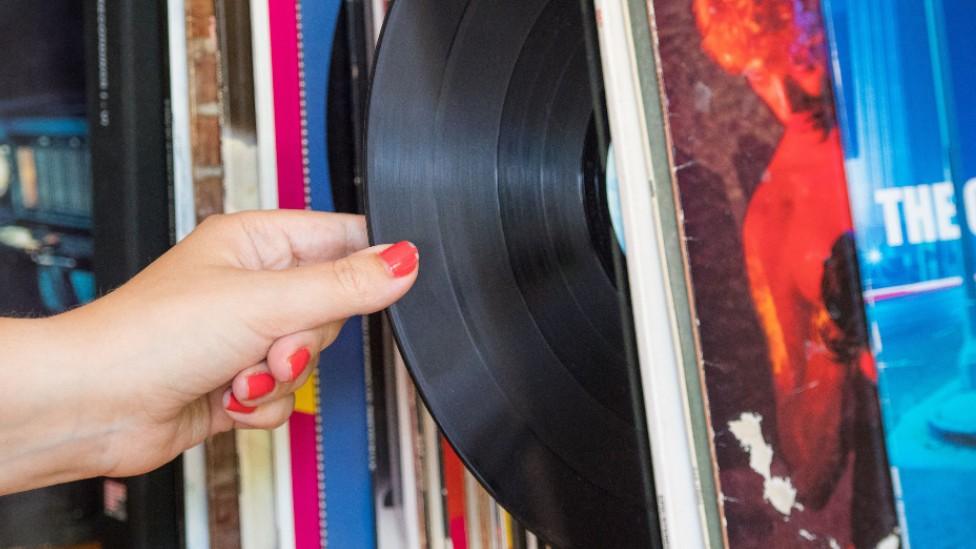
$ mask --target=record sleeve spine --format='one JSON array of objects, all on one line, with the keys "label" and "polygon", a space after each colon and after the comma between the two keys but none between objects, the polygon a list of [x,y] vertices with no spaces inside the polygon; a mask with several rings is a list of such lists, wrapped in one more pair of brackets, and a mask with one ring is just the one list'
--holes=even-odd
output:
[{"label": "record sleeve spine", "polygon": [[662,539],[663,545],[686,548],[721,547],[721,538],[708,528],[706,516],[714,520],[715,514],[705,511],[714,495],[703,490],[701,463],[709,463],[710,456],[695,439],[708,430],[696,433],[692,426],[689,391],[699,391],[699,386],[688,382],[684,365],[688,349],[683,345],[679,316],[683,313],[675,310],[674,284],[684,284],[684,279],[674,280],[668,264],[682,261],[667,245],[666,237],[677,229],[666,224],[665,208],[673,208],[661,191],[671,184],[657,164],[669,160],[663,144],[663,121],[647,11],[645,3],[622,0],[597,0],[596,9],[611,130],[620,180],[620,190],[628,252],[627,258],[635,327]]},{"label": "record sleeve spine", "polygon": [[[214,6],[217,52],[219,63],[220,104],[221,110],[220,143],[224,181],[224,212],[229,212],[261,209],[261,185],[258,161],[252,27],[252,16],[249,3],[232,0],[213,0]],[[274,517],[276,513],[273,432],[262,430],[238,430],[235,436],[239,484],[238,499],[241,549],[264,549],[278,544],[278,529],[268,527],[268,517]]]},{"label": "record sleeve spine", "polygon": [[[259,13],[265,28],[260,30],[262,43],[267,32],[267,72],[255,76],[257,80],[270,80],[268,106],[273,119],[274,131],[268,146],[274,159],[277,207],[293,209],[308,209],[308,198],[303,137],[301,42],[299,23],[301,6],[299,0],[278,2],[267,0],[257,0],[261,7],[251,9]],[[320,547],[324,542],[325,521],[321,481],[322,466],[316,438],[319,427],[317,397],[314,380],[300,390],[296,400],[296,409],[287,425],[287,436],[280,436],[276,441],[288,446],[289,467],[279,469],[288,473],[290,502],[284,503],[293,512],[282,515],[283,535],[298,549]],[[282,451],[276,454],[276,460],[285,457]],[[259,106],[259,133],[261,127]]]}]

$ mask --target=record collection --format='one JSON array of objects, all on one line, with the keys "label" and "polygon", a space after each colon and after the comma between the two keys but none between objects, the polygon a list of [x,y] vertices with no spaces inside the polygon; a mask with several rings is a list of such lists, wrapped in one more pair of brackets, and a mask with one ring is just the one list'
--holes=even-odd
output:
[{"label": "record collection", "polygon": [[365,214],[372,243],[411,241],[421,250],[420,272],[414,289],[385,313],[349,320],[297,397],[292,418],[275,431],[237,431],[212,438],[160,470],[134,479],[95,479],[0,498],[0,547],[321,549],[870,548],[975,546],[976,420],[975,354],[976,104],[972,99],[976,13],[966,0],[907,2],[819,0],[208,0],[0,2],[6,57],[0,65],[0,313],[17,316],[53,314],[89,301],[119,285],[210,215],[255,209],[305,209]]}]

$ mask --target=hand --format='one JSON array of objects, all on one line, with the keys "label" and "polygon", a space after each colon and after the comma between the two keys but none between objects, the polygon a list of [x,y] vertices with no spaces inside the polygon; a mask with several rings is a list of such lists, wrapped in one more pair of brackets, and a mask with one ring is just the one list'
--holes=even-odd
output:
[{"label": "hand", "polygon": [[127,476],[152,470],[211,435],[234,427],[272,428],[285,422],[293,409],[293,392],[304,383],[317,363],[320,350],[333,341],[346,317],[380,311],[404,295],[416,280],[418,253],[411,243],[368,248],[363,219],[357,216],[290,211],[245,213],[210,218],[184,240],[125,285],[96,302],[50,319],[0,322],[0,386],[17,393],[0,423],[0,493],[94,475]]}]

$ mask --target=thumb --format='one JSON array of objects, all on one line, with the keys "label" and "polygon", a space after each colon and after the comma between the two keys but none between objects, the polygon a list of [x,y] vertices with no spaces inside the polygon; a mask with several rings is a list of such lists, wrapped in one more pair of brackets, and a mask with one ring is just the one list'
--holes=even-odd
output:
[{"label": "thumb", "polygon": [[412,243],[404,241],[393,245],[383,245],[371,247],[334,261],[312,264],[281,271],[264,271],[272,291],[264,293],[270,298],[263,303],[262,312],[275,338],[357,315],[370,314],[388,307],[404,295],[413,285],[417,277],[419,258],[418,250]]}]

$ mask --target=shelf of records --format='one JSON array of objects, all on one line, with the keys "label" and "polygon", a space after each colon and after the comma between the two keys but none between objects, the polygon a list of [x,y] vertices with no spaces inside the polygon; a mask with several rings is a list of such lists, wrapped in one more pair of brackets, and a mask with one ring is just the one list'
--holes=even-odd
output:
[{"label": "shelf of records", "polygon": [[[972,98],[976,8],[963,0],[888,3],[847,0],[552,0],[497,7],[546,21],[547,9],[582,10],[579,66],[590,69],[584,97],[595,97],[582,153],[572,158],[578,178],[557,191],[582,196],[594,246],[611,245],[601,264],[621,294],[623,337],[633,375],[627,389],[637,412],[633,434],[645,481],[639,491],[653,529],[631,546],[713,547],[965,547],[975,544],[976,433],[973,343],[976,338],[976,223],[976,102]],[[0,5],[10,51],[0,67],[0,310],[23,315],[53,314],[88,302],[125,280],[212,214],[254,209],[292,208],[363,213],[370,76],[388,10],[430,9],[426,0],[334,0],[156,0],[147,4],[128,0],[10,0]],[[411,375],[426,368],[400,357],[387,316],[349,320],[314,378],[298,392],[293,417],[276,431],[244,431],[217,436],[158,471],[131,479],[94,479],[0,498],[0,548],[31,546],[157,548],[559,549],[533,534],[551,525],[522,524],[490,495],[510,496],[465,464],[472,457],[429,411]],[[573,59],[562,51],[526,49],[546,65]],[[459,12],[457,28],[427,31],[478,32],[480,22]],[[545,116],[559,124],[569,121],[553,108]],[[474,14],[487,2],[462,3]],[[595,376],[604,363],[580,366]]]}]

